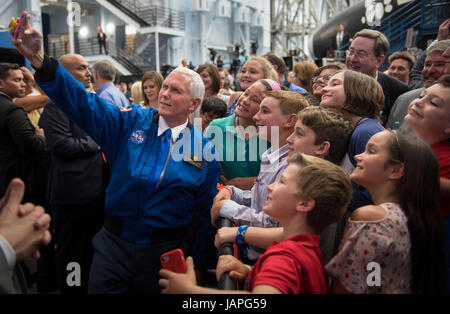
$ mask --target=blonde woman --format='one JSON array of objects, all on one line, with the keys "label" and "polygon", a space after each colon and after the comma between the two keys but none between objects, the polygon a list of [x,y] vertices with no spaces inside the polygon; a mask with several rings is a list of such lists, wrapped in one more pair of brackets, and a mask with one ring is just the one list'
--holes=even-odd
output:
[{"label": "blonde woman", "polygon": [[133,83],[131,89],[131,98],[132,104],[138,104],[142,106],[143,106],[144,102],[144,95],[142,91],[142,83],[141,81],[137,81]]},{"label": "blonde woman", "polygon": [[315,72],[318,68],[318,67],[315,63],[308,61],[303,61],[296,63],[294,67],[294,76],[292,83],[303,88],[309,92],[311,87],[313,77]]}]

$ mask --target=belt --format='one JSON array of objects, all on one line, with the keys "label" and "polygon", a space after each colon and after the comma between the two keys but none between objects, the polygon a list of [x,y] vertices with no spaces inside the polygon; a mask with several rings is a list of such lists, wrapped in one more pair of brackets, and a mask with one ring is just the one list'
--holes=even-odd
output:
[{"label": "belt", "polygon": [[[172,229],[164,228],[151,228],[150,244],[154,244],[176,240],[184,238],[186,234],[188,227],[183,227],[181,228],[176,228]],[[104,225],[105,229],[119,237],[121,237],[122,232],[123,228],[123,221],[117,218],[107,215]]]}]

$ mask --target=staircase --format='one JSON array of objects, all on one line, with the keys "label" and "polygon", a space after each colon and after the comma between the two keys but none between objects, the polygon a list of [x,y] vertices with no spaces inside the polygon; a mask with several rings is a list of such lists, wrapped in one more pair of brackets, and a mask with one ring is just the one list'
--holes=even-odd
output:
[{"label": "staircase", "polygon": [[[390,44],[389,54],[393,52],[405,49],[405,45],[408,29],[413,29],[417,31],[417,40],[421,40],[424,36],[432,34],[437,34],[440,25],[444,20],[439,21],[439,15],[443,12],[448,12],[450,8],[450,2],[443,0],[438,0],[418,1],[416,0],[402,6],[387,17],[381,20],[380,26],[371,27],[386,35]],[[442,16],[446,16],[444,13]]]},{"label": "staircase", "polygon": [[149,26],[149,23],[141,17],[139,13],[142,9],[139,3],[139,2],[127,0],[108,0],[109,3],[117,8],[137,22],[141,27]]},{"label": "staircase", "polygon": [[[146,71],[156,69],[159,62],[155,57],[155,52],[156,46],[154,38],[154,33],[165,34],[169,36],[184,36],[185,26],[185,16],[184,12],[160,6],[147,4],[137,0],[95,0],[100,4],[127,23],[136,27],[137,33],[135,37],[128,35],[126,36],[124,51],[115,50],[121,54],[112,54],[117,61],[120,62],[135,75],[140,75]],[[159,47],[160,52],[164,50],[164,47]]]},{"label": "staircase", "polygon": [[[185,29],[185,17],[184,12],[154,5],[142,5],[141,2],[134,0],[106,0],[107,3],[118,9],[126,15],[131,18],[141,26],[139,28],[159,26],[184,31]],[[96,1],[103,5],[103,1]]]}]

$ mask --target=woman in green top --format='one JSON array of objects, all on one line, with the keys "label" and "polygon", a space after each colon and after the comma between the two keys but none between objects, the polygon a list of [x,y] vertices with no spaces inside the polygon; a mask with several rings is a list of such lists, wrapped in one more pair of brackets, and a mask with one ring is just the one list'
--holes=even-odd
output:
[{"label": "woman in green top", "polygon": [[213,120],[206,131],[206,135],[215,146],[222,170],[222,183],[228,185],[233,185],[244,190],[250,190],[252,187],[260,169],[260,158],[263,152],[270,148],[270,143],[257,137],[257,131],[253,117],[258,112],[260,104],[268,91],[275,90],[280,90],[279,84],[270,79],[264,79],[253,83],[244,93],[239,99],[236,108],[235,114],[229,117]]}]

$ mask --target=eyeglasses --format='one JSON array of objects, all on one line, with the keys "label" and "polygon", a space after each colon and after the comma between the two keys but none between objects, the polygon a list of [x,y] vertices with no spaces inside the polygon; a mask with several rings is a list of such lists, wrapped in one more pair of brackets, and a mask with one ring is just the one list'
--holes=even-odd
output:
[{"label": "eyeglasses", "polygon": [[366,52],[360,51],[356,52],[353,50],[347,50],[346,52],[346,56],[355,56],[355,54],[358,59],[363,59],[369,57],[369,56]]},{"label": "eyeglasses", "polygon": [[333,75],[326,75],[324,76],[314,76],[312,80],[313,83],[315,83],[320,79],[321,79],[326,82],[328,82],[332,76]]}]

